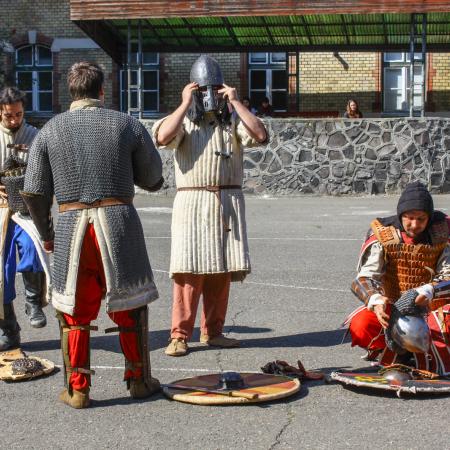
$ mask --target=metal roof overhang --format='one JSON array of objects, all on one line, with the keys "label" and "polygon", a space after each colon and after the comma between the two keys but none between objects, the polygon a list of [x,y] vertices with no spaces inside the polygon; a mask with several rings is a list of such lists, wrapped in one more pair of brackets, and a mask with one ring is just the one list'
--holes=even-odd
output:
[{"label": "metal roof overhang", "polygon": [[[215,0],[171,1],[141,0],[70,0],[71,19],[119,63],[124,62],[129,24],[132,38],[138,38],[138,22],[141,27],[143,50],[155,52],[237,52],[260,51],[409,51],[412,14],[426,14],[427,24],[426,34],[427,48],[429,52],[450,52],[450,1],[430,0],[343,0],[339,1],[323,0],[276,0]],[[417,34],[421,34],[422,21],[418,19]]]}]

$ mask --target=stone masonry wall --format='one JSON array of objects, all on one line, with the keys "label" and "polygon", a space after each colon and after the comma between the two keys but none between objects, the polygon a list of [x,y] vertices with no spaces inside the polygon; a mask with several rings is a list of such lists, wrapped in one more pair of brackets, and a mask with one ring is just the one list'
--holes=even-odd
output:
[{"label": "stone masonry wall", "polygon": [[[248,193],[282,195],[311,194],[370,194],[399,193],[409,181],[419,180],[429,187],[433,193],[450,193],[450,119],[401,119],[331,120],[269,119],[264,121],[270,135],[268,145],[247,150],[244,160],[244,191]],[[166,192],[173,192],[175,188],[172,152],[162,151]],[[147,128],[151,129],[152,121],[144,121]]]}]

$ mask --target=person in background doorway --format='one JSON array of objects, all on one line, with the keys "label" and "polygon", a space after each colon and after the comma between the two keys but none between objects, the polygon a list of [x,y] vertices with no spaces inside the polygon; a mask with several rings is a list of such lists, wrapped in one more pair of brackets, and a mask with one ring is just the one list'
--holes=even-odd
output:
[{"label": "person in background doorway", "polygon": [[262,101],[260,106],[259,107],[257,112],[257,116],[262,117],[272,117],[274,112],[269,100],[266,96]]}]

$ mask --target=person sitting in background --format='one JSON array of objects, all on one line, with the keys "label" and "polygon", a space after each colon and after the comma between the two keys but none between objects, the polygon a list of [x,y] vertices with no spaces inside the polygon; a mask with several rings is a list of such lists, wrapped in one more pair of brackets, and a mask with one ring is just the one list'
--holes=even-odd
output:
[{"label": "person sitting in background", "polygon": [[266,96],[262,101],[260,107],[259,107],[257,112],[257,116],[262,117],[272,117],[273,115],[273,108],[268,98]]},{"label": "person sitting in background", "polygon": [[247,97],[243,97],[242,102],[242,103],[251,113],[256,115],[257,111],[256,109],[251,106],[251,102],[249,97],[245,96]]},{"label": "person sitting in background", "polygon": [[345,119],[346,118],[362,118],[363,116],[360,110],[359,111],[359,107],[358,103],[354,100],[350,99],[347,104],[346,111],[344,114]]}]

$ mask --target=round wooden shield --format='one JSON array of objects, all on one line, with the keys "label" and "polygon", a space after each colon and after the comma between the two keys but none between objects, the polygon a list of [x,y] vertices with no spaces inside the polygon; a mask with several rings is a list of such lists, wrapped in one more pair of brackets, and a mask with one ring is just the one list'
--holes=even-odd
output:
[{"label": "round wooden shield", "polygon": [[[248,398],[224,395],[219,393],[204,392],[207,390],[216,390],[219,383],[221,373],[195,377],[174,381],[171,385],[177,385],[193,389],[191,390],[182,390],[171,387],[163,386],[163,393],[168,397],[174,400],[194,404],[207,405],[240,404],[263,402],[274,400],[290,396],[299,391],[301,384],[299,380],[288,377],[268,374],[252,373],[240,373],[246,387],[233,392],[253,395],[256,394],[257,398]],[[200,393],[196,388],[203,389]]]},{"label": "round wooden shield", "polygon": [[[34,378],[52,373],[55,369],[55,365],[52,361],[34,356],[26,356],[20,348],[0,353],[0,380],[9,381],[21,381]],[[40,363],[40,369],[31,373],[13,373],[12,364],[17,360],[21,359],[23,358],[34,360]]]},{"label": "round wooden shield", "polygon": [[348,386],[375,389],[387,391],[395,391],[399,397],[402,393],[415,394],[425,393],[428,394],[446,394],[450,393],[450,379],[445,378],[430,380],[410,380],[390,382],[381,375],[376,372],[332,372],[330,378]]}]

